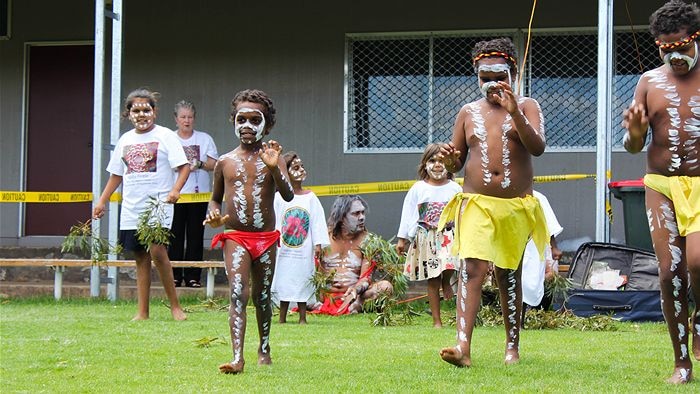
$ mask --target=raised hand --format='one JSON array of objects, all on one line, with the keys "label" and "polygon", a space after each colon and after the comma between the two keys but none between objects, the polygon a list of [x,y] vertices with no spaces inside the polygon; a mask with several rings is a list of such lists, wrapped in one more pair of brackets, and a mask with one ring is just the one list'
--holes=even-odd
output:
[{"label": "raised hand", "polygon": [[458,160],[461,154],[461,151],[457,150],[451,142],[447,143],[440,144],[440,153],[445,166],[449,171],[455,168],[457,160]]},{"label": "raised hand", "polygon": [[268,168],[273,168],[277,167],[279,158],[282,151],[282,147],[277,141],[271,140],[268,142],[262,142],[262,148],[259,152],[260,157],[264,163]]},{"label": "raised hand", "polygon": [[229,217],[229,215],[221,216],[220,210],[216,209],[211,211],[206,215],[206,219],[203,221],[203,225],[209,224],[213,228],[222,226]]},{"label": "raised hand", "polygon": [[502,95],[494,94],[492,96],[494,100],[502,107],[507,110],[508,113],[512,114],[518,111],[518,107],[517,100],[511,86],[503,81],[499,81],[498,84]]},{"label": "raised hand", "polygon": [[644,134],[648,129],[649,123],[644,106],[640,103],[636,103],[634,99],[628,108],[623,111],[623,117],[622,126],[628,130],[631,137],[642,138]]}]

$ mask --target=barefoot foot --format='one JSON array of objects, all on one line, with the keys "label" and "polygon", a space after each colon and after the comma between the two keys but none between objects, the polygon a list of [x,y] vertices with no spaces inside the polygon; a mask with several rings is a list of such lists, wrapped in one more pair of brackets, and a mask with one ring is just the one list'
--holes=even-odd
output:
[{"label": "barefoot foot", "polygon": [[272,363],[271,358],[269,353],[259,353],[258,356],[258,365],[271,365]]},{"label": "barefoot foot", "polygon": [[464,355],[459,347],[451,347],[447,348],[443,348],[439,353],[441,358],[445,361],[460,368],[465,367],[471,367],[471,360],[469,356]]},{"label": "barefoot foot", "polygon": [[692,351],[694,356],[697,361],[700,361],[700,333],[697,331],[700,331],[700,327],[698,324],[694,324],[694,331],[692,339]]},{"label": "barefoot foot", "polygon": [[668,380],[667,378],[667,383],[674,384],[682,384],[689,383],[693,378],[692,373],[692,369],[686,368],[675,368],[672,376]]},{"label": "barefoot foot", "polygon": [[179,308],[173,308],[172,310],[171,308],[171,313],[174,320],[179,321],[183,321],[187,319],[187,317],[183,310]]},{"label": "barefoot foot", "polygon": [[516,350],[508,350],[506,351],[505,360],[505,365],[509,365],[516,364],[519,362],[519,352]]},{"label": "barefoot foot", "polygon": [[133,321],[137,321],[148,320],[149,318],[150,317],[146,314],[147,315],[141,314],[137,314],[130,320]]},{"label": "barefoot foot", "polygon": [[240,362],[235,364],[233,362],[220,365],[218,370],[222,373],[227,374],[238,374],[243,372],[244,366],[244,362]]},{"label": "barefoot foot", "polygon": [[438,321],[437,322],[433,322],[433,328],[440,329],[442,328],[442,322]]}]

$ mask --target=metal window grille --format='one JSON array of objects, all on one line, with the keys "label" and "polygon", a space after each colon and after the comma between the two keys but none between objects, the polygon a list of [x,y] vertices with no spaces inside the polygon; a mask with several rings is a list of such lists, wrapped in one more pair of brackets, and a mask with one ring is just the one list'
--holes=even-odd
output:
[{"label": "metal window grille", "polygon": [[[345,144],[345,152],[421,152],[427,143],[450,140],[456,114],[461,106],[481,97],[476,76],[471,63],[471,50],[478,41],[507,36],[513,39],[519,52],[523,52],[524,42],[515,38],[524,36],[514,30],[509,32],[382,35],[348,35],[346,44],[347,52]],[[529,60],[524,81],[524,92],[541,103],[545,116],[548,147],[556,149],[590,148],[596,144],[596,111],[597,33],[592,30],[577,32],[535,32],[532,36]],[[640,73],[636,47],[631,32],[616,32],[616,71],[614,81],[614,124],[621,124],[621,111],[630,101]],[[636,33],[642,65],[645,71],[654,67],[658,57],[649,33],[640,28]],[[623,130],[617,126],[613,136],[616,146],[621,146]]]},{"label": "metal window grille", "polygon": [[[557,149],[588,149],[596,146],[597,111],[597,61],[598,39],[596,31],[582,31],[580,32],[542,32],[532,36],[527,79],[526,95],[536,99],[541,104],[546,124],[547,146]],[[623,111],[629,104],[632,99],[637,82],[641,73],[640,68],[646,71],[658,65],[658,55],[650,34],[645,30],[639,30],[634,32],[622,31],[615,31],[613,53],[615,59],[613,81],[612,106],[613,122],[612,139],[614,148],[621,148],[624,131],[621,125]],[[635,43],[635,36],[639,49],[639,54]]]}]

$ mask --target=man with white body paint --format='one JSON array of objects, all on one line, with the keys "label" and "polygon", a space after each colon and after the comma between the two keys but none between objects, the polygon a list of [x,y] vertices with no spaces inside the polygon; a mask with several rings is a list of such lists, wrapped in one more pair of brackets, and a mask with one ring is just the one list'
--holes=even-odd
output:
[{"label": "man with white body paint", "polygon": [[333,315],[339,315],[358,312],[362,310],[362,306],[365,301],[376,299],[380,294],[385,293],[391,294],[393,290],[391,283],[385,280],[371,284],[371,276],[374,266],[363,254],[361,248],[368,233],[365,227],[365,217],[367,209],[367,203],[359,195],[341,195],[336,198],[332,207],[328,220],[328,226],[330,245],[322,250],[319,269],[326,271],[334,270],[335,274],[331,286],[330,293],[315,312]]},{"label": "man with white body paint", "polygon": [[[255,306],[260,342],[258,349],[258,365],[271,365],[269,338],[272,315],[270,292],[273,279],[279,231],[275,230],[274,196],[277,190],[285,201],[291,201],[294,195],[287,173],[286,165],[280,156],[282,148],[276,141],[262,142],[263,138],[275,124],[275,111],[272,101],[264,92],[257,90],[247,90],[237,93],[232,102],[231,120],[241,144],[236,149],[220,157],[215,166],[211,201],[205,223],[215,227],[225,225],[225,232],[215,236],[212,242],[212,248],[222,242],[227,277],[229,281],[231,296],[229,311],[229,321],[233,358],[231,362],[218,366],[221,373],[234,374],[243,372],[245,362],[243,353],[246,325],[246,307],[251,296]],[[226,215],[221,215],[221,206],[224,195],[226,199]]]},{"label": "man with white body paint", "polygon": [[444,361],[459,367],[471,367],[471,339],[481,300],[482,285],[492,262],[498,285],[506,332],[505,364],[518,363],[522,304],[521,261],[528,239],[533,239],[542,259],[548,236],[544,215],[537,199],[532,196],[533,171],[532,157],[541,155],[545,148],[542,112],[538,103],[530,98],[518,97],[511,87],[517,74],[514,45],[508,38],[478,42],[472,51],[473,63],[484,98],[465,105],[460,110],[456,119],[451,142],[442,145],[441,151],[448,171],[456,173],[466,164],[463,188],[444,208],[438,226],[438,232],[450,221],[454,221],[454,237],[452,253],[461,259],[457,296],[457,346],[441,349],[440,355]]},{"label": "man with white body paint", "polygon": [[696,303],[700,298],[700,161],[700,72],[697,65],[700,33],[700,11],[697,6],[678,1],[670,1],[653,13],[650,19],[650,30],[655,39],[664,65],[643,74],[637,86],[633,101],[623,115],[623,125],[627,130],[623,141],[626,149],[632,153],[639,153],[644,147],[649,127],[652,135],[647,152],[647,167],[644,179],[647,215],[655,253],[658,259],[662,306],[674,352],[674,372],[667,382],[677,384],[688,383],[692,378],[692,367],[688,347],[689,333],[693,335],[692,352],[696,360],[700,360],[700,320],[697,306],[693,314],[691,332],[688,326],[688,278]]}]

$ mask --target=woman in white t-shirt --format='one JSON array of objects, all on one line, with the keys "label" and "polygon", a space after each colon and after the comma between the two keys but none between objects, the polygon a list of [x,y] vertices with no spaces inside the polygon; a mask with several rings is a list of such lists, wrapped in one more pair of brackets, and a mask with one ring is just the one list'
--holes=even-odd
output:
[{"label": "woman in white t-shirt", "polygon": [[[211,192],[211,185],[209,171],[213,170],[218,158],[217,150],[213,140],[207,133],[194,130],[196,107],[190,102],[182,100],[175,105],[174,112],[175,121],[177,126],[175,133],[183,147],[189,163],[190,174],[180,193],[186,194]],[[209,199],[205,198],[198,202],[176,204],[174,208],[174,215],[172,228],[173,238],[169,246],[169,258],[174,261],[201,261],[203,257],[203,245],[204,227],[202,223],[205,218]],[[183,282],[187,287],[200,288],[201,268],[193,267],[173,267],[174,285],[179,288]]]},{"label": "woman in white t-shirt", "polygon": [[[127,95],[124,116],[130,119],[135,128],[122,135],[116,145],[107,168],[110,176],[100,197],[93,207],[93,218],[101,218],[112,193],[122,184],[122,205],[120,219],[120,235],[119,240],[124,249],[134,251],[137,275],[138,311],[133,320],[144,320],[149,318],[149,296],[151,280],[151,262],[157,269],[166,294],[171,306],[171,314],[175,320],[183,320],[187,318],[179,303],[173,282],[172,269],[165,245],[159,244],[142,245],[136,235],[139,215],[147,209],[149,198],[154,198],[166,203],[164,209],[166,217],[160,218],[162,226],[170,228],[172,222],[173,204],[179,199],[181,190],[189,174],[189,167],[183,148],[171,130],[155,124],[157,94],[141,87]],[[175,170],[177,177],[172,176]]]}]

